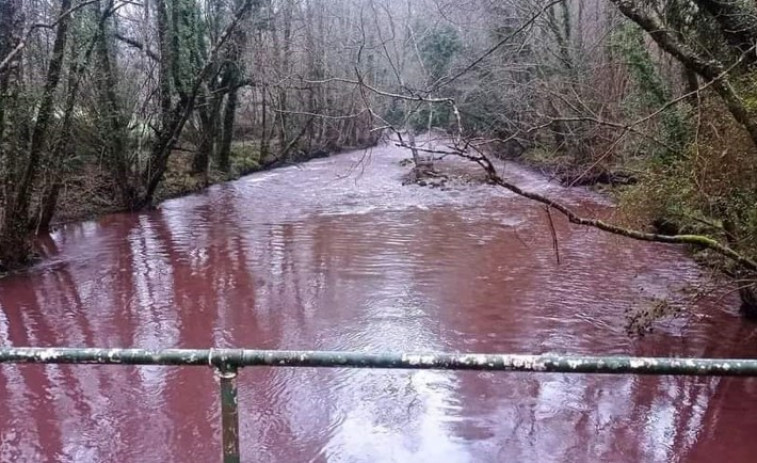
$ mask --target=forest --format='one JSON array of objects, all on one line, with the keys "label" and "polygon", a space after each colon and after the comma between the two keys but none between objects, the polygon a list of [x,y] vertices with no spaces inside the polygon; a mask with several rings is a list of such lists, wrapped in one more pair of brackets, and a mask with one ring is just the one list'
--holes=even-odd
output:
[{"label": "forest", "polygon": [[[729,277],[739,291],[744,315],[757,316],[757,6],[742,0],[0,0],[0,270],[20,269],[34,260],[33,236],[47,233],[60,223],[114,211],[135,211],[153,207],[160,201],[258,170],[376,143],[387,133],[396,134],[421,163],[414,135],[433,130],[444,130],[451,139],[445,152],[478,162],[493,184],[545,205],[574,223],[634,239],[687,245],[701,260]],[[610,192],[620,205],[610,221],[581,216],[559,202],[522,189],[495,170],[492,157],[508,158],[540,169],[567,186],[589,185]]]}]

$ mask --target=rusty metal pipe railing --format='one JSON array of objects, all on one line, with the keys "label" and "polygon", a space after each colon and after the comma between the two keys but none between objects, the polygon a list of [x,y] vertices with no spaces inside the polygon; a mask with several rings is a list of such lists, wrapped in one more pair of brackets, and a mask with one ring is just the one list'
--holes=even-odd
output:
[{"label": "rusty metal pipe railing", "polygon": [[223,463],[236,463],[240,462],[238,409],[236,379],[239,368],[261,366],[280,367],[373,368],[396,369],[424,369],[609,374],[713,376],[757,377],[757,359],[660,358],[619,356],[585,356],[552,354],[536,355],[504,354],[398,353],[374,353],[307,351],[280,351],[241,349],[169,349],[159,350],[80,348],[0,348],[0,363],[136,365],[191,366],[210,366],[216,370],[220,379]]}]

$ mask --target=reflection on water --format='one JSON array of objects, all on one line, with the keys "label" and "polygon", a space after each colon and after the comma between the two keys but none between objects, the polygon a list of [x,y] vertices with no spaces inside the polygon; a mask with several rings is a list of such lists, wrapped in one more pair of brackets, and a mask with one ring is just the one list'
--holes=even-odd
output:
[{"label": "reflection on water", "polygon": [[[169,201],[159,210],[141,214],[117,214],[92,222],[70,226],[38,245],[48,259],[29,273],[0,281],[0,345],[188,348],[245,346],[250,348],[378,351],[545,352],[693,356],[755,356],[755,329],[737,320],[732,295],[703,300],[688,317],[663,323],[655,334],[642,340],[627,338],[622,324],[625,309],[654,297],[669,294],[699,280],[699,269],[676,248],[634,242],[571,226],[555,217],[562,263],[557,264],[543,208],[488,186],[466,186],[445,191],[400,185],[402,151],[387,146],[251,176],[195,196]],[[242,450],[248,461],[378,462],[613,461],[751,461],[757,445],[751,434],[757,423],[757,382],[743,379],[622,377],[416,371],[301,370],[260,368],[240,373]],[[42,366],[0,366],[0,462],[79,461],[157,462],[214,461],[220,454],[216,379],[209,369]],[[589,214],[607,213],[610,206],[586,190],[564,190],[512,165],[506,171],[524,187],[556,196]]]}]

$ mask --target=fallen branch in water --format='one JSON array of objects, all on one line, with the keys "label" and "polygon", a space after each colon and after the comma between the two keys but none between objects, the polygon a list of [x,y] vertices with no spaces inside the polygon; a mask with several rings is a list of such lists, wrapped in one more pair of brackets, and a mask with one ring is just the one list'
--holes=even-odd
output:
[{"label": "fallen branch in water", "polygon": [[645,232],[626,228],[597,219],[590,219],[582,217],[564,205],[536,193],[525,191],[513,184],[502,179],[497,173],[488,175],[491,182],[519,195],[546,205],[562,213],[573,224],[592,227],[614,234],[638,240],[654,242],[695,245],[709,249],[733,260],[746,269],[757,271],[757,262],[742,255],[731,248],[720,243],[716,240],[707,236],[687,234],[683,235],[667,235]]},{"label": "fallen branch in water", "polygon": [[[462,146],[448,146],[456,155],[478,164],[485,170],[489,182],[506,189],[518,195],[540,203],[563,214],[569,222],[578,225],[596,228],[609,233],[641,241],[692,245],[709,249],[732,260],[744,268],[751,271],[757,271],[757,262],[739,253],[733,249],[708,236],[691,234],[669,235],[645,232],[623,227],[597,219],[584,218],[565,205],[540,194],[524,190],[518,186],[502,178],[489,158],[471,143],[466,143]],[[476,155],[468,152],[469,148],[475,149]],[[399,143],[399,146],[410,147],[403,143]]]}]

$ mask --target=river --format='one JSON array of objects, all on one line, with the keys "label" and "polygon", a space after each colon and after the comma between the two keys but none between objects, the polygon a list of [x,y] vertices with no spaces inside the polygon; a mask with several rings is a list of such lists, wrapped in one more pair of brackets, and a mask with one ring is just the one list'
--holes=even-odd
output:
[{"label": "river", "polygon": [[[487,185],[469,185],[438,189],[401,184],[403,150],[385,144],[369,151],[350,152],[296,166],[255,174],[197,195],[171,200],[150,213],[109,215],[96,221],[69,225],[38,243],[45,260],[28,272],[0,280],[0,346],[68,346],[170,348],[240,347],[274,349],[611,354],[722,357],[755,357],[755,327],[738,319],[736,296],[726,293],[702,298],[682,317],[661,321],[646,338],[629,337],[625,331],[626,311],[659,297],[677,297],[702,280],[704,272],[678,247],[636,242],[568,224],[553,213],[561,260],[557,260],[545,211],[534,203]],[[459,372],[255,368],[239,373],[242,461],[321,462],[668,462],[753,461],[757,450],[757,380],[742,379]],[[220,459],[218,382],[209,368],[7,365],[0,367],[0,462],[208,462]],[[506,165],[506,175],[524,188],[560,199],[587,214],[612,214],[611,203],[589,190],[563,188],[521,167]]]}]

